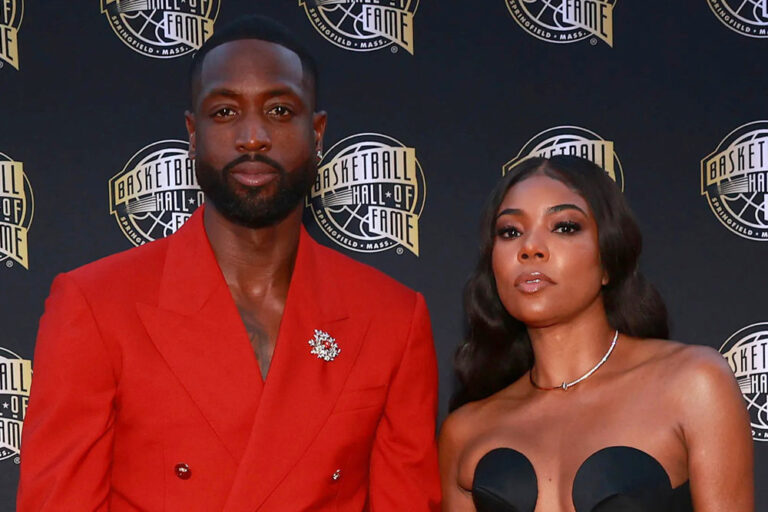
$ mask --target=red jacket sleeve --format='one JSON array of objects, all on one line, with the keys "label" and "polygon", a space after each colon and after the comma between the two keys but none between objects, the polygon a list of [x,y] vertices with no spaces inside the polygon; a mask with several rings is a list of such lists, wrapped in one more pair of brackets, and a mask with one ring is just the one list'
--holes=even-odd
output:
[{"label": "red jacket sleeve", "polygon": [[440,511],[440,488],[435,436],[438,378],[435,352],[428,312],[423,297],[418,293],[406,345],[399,367],[394,376],[388,394],[383,416],[376,432],[371,459],[369,505],[371,512],[410,511]]},{"label": "red jacket sleeve", "polygon": [[87,300],[70,276],[60,275],[55,280],[40,324],[35,350],[31,394],[22,435],[21,472],[17,501],[17,512],[45,511],[107,511],[109,490],[114,414],[113,404],[116,390],[116,376]]}]

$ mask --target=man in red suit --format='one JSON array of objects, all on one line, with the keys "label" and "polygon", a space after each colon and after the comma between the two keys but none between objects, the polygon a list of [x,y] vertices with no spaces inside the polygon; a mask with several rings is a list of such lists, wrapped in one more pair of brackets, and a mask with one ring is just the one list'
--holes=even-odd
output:
[{"label": "man in red suit", "polygon": [[327,116],[316,108],[316,68],[311,58],[284,28],[266,19],[253,16],[218,31],[197,54],[192,65],[192,107],[186,116],[191,152],[207,202],[175,235],[101,260],[55,278],[40,326],[35,355],[35,375],[24,431],[18,505],[19,511],[263,511],[438,511],[440,496],[434,438],[437,378],[428,314],[422,297],[380,273],[314,242],[301,226],[302,199],[315,178]]}]

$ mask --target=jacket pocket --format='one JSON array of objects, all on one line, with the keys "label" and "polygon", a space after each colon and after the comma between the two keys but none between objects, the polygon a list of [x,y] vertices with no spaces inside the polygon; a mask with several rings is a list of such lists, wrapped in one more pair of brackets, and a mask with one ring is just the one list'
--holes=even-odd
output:
[{"label": "jacket pocket", "polygon": [[335,413],[352,411],[376,407],[380,408],[383,404],[386,396],[387,386],[382,384],[381,386],[372,387],[360,389],[345,390],[340,395],[333,411]]}]

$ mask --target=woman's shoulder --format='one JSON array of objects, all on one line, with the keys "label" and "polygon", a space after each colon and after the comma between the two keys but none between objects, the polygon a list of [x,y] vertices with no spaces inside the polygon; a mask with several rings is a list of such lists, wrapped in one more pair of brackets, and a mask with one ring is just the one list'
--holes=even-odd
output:
[{"label": "woman's shoulder", "polygon": [[656,371],[652,372],[663,380],[664,387],[685,396],[685,402],[689,404],[708,402],[714,397],[724,393],[730,397],[736,384],[732,370],[721,354],[712,347],[658,339],[644,339],[637,342],[638,351],[644,352],[644,361]]},{"label": "woman's shoulder", "polygon": [[480,425],[481,416],[487,413],[489,398],[466,403],[451,412],[444,421],[441,427],[441,438],[446,437],[454,439],[465,438],[474,430],[473,425]]},{"label": "woman's shoulder", "polygon": [[526,394],[521,390],[520,379],[505,388],[485,398],[464,404],[451,412],[444,422],[441,428],[441,437],[465,440],[472,437],[485,427],[497,424],[500,419],[520,412],[520,408],[526,406]]},{"label": "woman's shoulder", "polygon": [[722,373],[730,376],[730,369],[727,363],[720,353],[712,347],[694,344],[690,344],[672,340],[656,339],[643,339],[638,341],[638,345],[647,345],[647,352],[653,362],[675,369],[675,373],[688,377],[698,375],[716,377]]},{"label": "woman's shoulder", "polygon": [[720,353],[711,347],[702,345],[690,344],[672,340],[647,338],[631,338],[633,360],[638,364],[647,364],[672,369],[678,374],[688,376],[700,373],[708,374],[712,372],[716,374],[723,372],[729,374],[729,366]]}]

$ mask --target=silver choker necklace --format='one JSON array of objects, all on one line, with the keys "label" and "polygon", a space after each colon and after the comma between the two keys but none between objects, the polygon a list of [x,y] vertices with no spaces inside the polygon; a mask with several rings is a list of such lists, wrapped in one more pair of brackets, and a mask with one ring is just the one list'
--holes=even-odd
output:
[{"label": "silver choker necklace", "polygon": [[561,385],[552,387],[543,387],[536,384],[533,378],[532,373],[533,367],[529,372],[529,378],[531,383],[536,389],[548,391],[553,390],[561,390],[565,391],[570,388],[581,382],[589,377],[606,362],[614,349],[618,339],[618,330],[616,330],[610,347],[600,361],[589,371],[574,381],[568,382],[563,382]]}]

